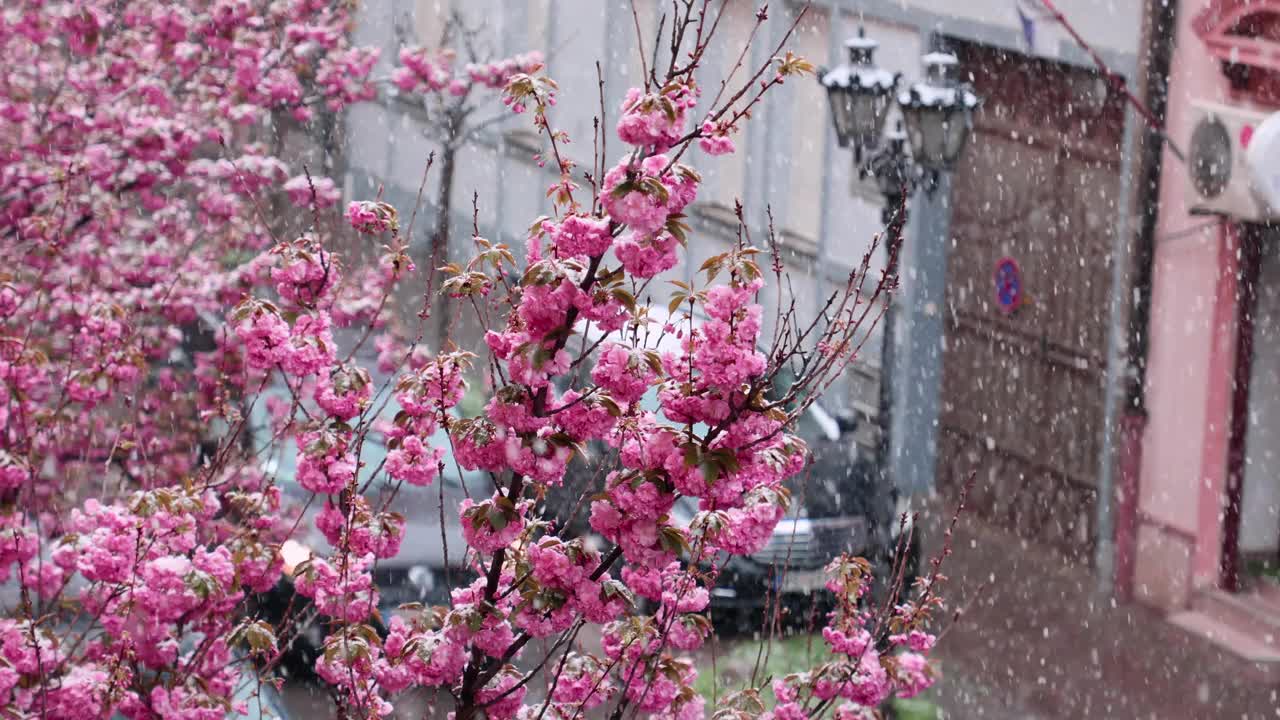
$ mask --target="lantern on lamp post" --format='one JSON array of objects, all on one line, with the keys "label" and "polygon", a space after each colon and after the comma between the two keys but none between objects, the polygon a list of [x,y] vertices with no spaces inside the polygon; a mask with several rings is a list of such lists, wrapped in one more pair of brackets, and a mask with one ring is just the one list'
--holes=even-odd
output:
[{"label": "lantern on lamp post", "polygon": [[[921,183],[932,195],[942,174],[953,170],[963,151],[973,128],[973,114],[982,102],[969,86],[958,81],[958,59],[951,53],[936,50],[922,57],[924,78],[899,92],[900,74],[877,67],[873,54],[879,45],[860,28],[857,36],[847,40],[848,62],[818,74],[827,93],[839,146],[853,148],[855,164],[861,177],[873,177],[884,200],[882,215],[886,228],[886,277],[896,279],[898,255],[907,216],[907,200]],[[889,296],[883,316],[883,343],[880,378],[878,463],[886,480],[889,460],[889,422],[892,403],[893,328],[894,304]],[[896,103],[901,117],[887,133],[884,128]]]},{"label": "lantern on lamp post", "polygon": [[899,75],[880,68],[874,64],[874,54],[879,42],[866,36],[862,28],[858,35],[846,41],[845,46],[849,55],[848,62],[820,75],[820,80],[827,91],[838,142],[841,147],[853,146],[857,161],[861,162],[864,151],[873,150],[877,145],[894,100],[893,94],[899,83]]},{"label": "lantern on lamp post", "polygon": [[957,77],[958,63],[956,56],[945,52],[931,52],[923,57],[925,77],[899,94],[897,99],[903,115],[912,152],[920,166],[936,180],[938,173],[952,170],[962,153],[972,130],[973,113],[980,104],[978,96],[966,85],[960,83]]}]

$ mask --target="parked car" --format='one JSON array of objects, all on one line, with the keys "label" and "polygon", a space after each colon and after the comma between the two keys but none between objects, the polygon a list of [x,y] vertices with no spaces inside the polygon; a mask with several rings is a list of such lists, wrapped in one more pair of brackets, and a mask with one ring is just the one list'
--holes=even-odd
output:
[{"label": "parked car", "polygon": [[[859,457],[852,441],[852,428],[844,424],[834,436],[822,430],[830,417],[820,406],[812,405],[800,419],[796,433],[810,445],[813,457],[809,471],[786,481],[793,494],[793,505],[762,550],[748,556],[722,556],[716,559],[722,570],[712,591],[712,616],[746,632],[758,627],[765,604],[779,603],[798,621],[807,622],[811,614],[818,619],[831,608],[835,597],[823,586],[827,578],[825,567],[842,552],[862,556],[872,562],[877,574],[873,595],[879,599],[887,592],[898,540],[897,493],[880,481],[878,469],[869,458]],[[917,571],[919,546],[913,540],[904,553],[906,587],[911,585]],[[677,522],[687,523],[697,510],[696,501],[682,499],[672,512]]]},{"label": "parked car", "polygon": [[[453,460],[450,443],[444,430],[438,430],[429,441],[431,446],[444,449],[446,472],[431,485],[422,487],[396,483],[382,473],[369,483],[372,472],[380,467],[388,452],[377,433],[369,433],[361,444],[358,480],[371,507],[380,509],[394,491],[393,510],[405,516],[404,537],[398,555],[377,561],[372,574],[380,596],[380,608],[384,616],[406,601],[447,605],[450,579],[455,586],[468,572],[463,565],[466,544],[460,526],[459,505],[469,492],[485,494],[490,479],[480,471],[459,471]],[[252,420],[255,449],[269,448],[262,469],[275,478],[285,497],[303,508],[311,494],[296,481],[296,447],[292,439],[273,441],[263,401],[258,401]],[[314,522],[321,506],[318,500],[307,505],[291,542],[286,544],[286,564],[327,551],[328,543]],[[309,677],[322,647],[324,629],[314,623],[295,639],[281,664],[288,676]],[[286,574],[273,590],[256,598],[256,611],[270,621],[280,622],[288,611],[296,615],[307,606],[307,599],[295,594],[291,580]],[[392,419],[400,409],[393,399],[387,402],[380,415]]]},{"label": "parked car", "polygon": [[[749,631],[759,620],[758,611],[767,603],[779,602],[800,620],[807,620],[812,610],[820,615],[830,609],[835,597],[824,588],[826,565],[843,552],[867,558],[872,563],[876,578],[872,597],[884,598],[893,579],[891,571],[899,559],[895,555],[899,537],[897,492],[881,480],[876,463],[859,455],[848,428],[834,439],[806,431],[803,418],[798,433],[810,446],[813,456],[808,473],[787,480],[795,501],[789,514],[780,522],[765,547],[750,556],[726,558],[718,585],[713,591],[713,608],[740,616],[739,623]],[[914,535],[903,553],[905,587],[910,587],[918,571],[919,544]]]},{"label": "parked car", "polygon": [[[774,595],[796,611],[831,605],[833,595],[824,588],[826,565],[843,552],[859,555],[870,560],[879,577],[873,591],[880,598],[888,590],[900,528],[897,515],[903,510],[897,490],[884,480],[876,463],[855,443],[856,420],[835,418],[820,404],[812,403],[799,415],[794,431],[809,447],[813,457],[809,471],[786,481],[794,499],[790,512],[778,525],[766,546],[753,555],[719,557],[721,571],[717,587],[712,590],[712,608],[721,616],[754,617]],[[563,487],[549,495],[550,510],[566,523],[572,518],[572,530],[579,534],[591,532],[586,520],[590,508],[571,512],[599,490],[596,466],[574,463]],[[904,551],[905,587],[912,585],[918,567],[919,545],[914,536]],[[671,512],[677,523],[687,524],[697,511],[697,500],[681,498]],[[647,347],[660,352],[677,350],[679,340],[671,334],[655,335]],[[669,319],[663,308],[650,307],[650,319],[660,326]],[[651,411],[659,409],[656,395],[653,391],[640,402]],[[785,379],[775,391],[785,393]]]}]

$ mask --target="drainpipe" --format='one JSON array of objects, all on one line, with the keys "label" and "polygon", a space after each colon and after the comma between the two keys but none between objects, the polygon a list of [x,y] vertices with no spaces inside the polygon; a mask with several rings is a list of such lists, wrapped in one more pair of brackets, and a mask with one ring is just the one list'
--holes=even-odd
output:
[{"label": "drainpipe", "polygon": [[1222,550],[1219,579],[1222,589],[1231,592],[1239,592],[1239,535],[1241,523],[1241,507],[1247,452],[1247,437],[1249,421],[1249,401],[1254,351],[1254,330],[1257,313],[1257,288],[1262,259],[1261,238],[1257,229],[1241,224],[1234,234],[1239,258],[1238,282],[1236,295],[1237,309],[1236,347],[1231,416],[1229,427],[1226,486],[1222,518]]},{"label": "drainpipe", "polygon": [[[1121,413],[1120,401],[1127,363],[1125,355],[1126,331],[1127,326],[1125,320],[1131,295],[1128,282],[1132,272],[1132,254],[1134,249],[1132,220],[1137,211],[1133,205],[1138,196],[1134,193],[1133,173],[1121,172],[1119,197],[1130,199],[1119,214],[1112,234],[1111,257],[1112,261],[1111,288],[1109,303],[1109,326],[1104,383],[1104,411],[1102,441],[1098,459],[1097,499],[1095,525],[1095,572],[1101,597],[1111,597],[1115,572],[1115,507],[1118,503],[1115,482],[1118,438],[1124,431],[1117,418]],[[1135,152],[1142,121],[1130,112],[1125,114],[1121,167],[1132,168],[1136,165]]]},{"label": "drainpipe", "polygon": [[[1140,223],[1130,265],[1132,307],[1127,324],[1124,400],[1114,432],[1117,447],[1115,487],[1099,487],[1097,562],[1100,590],[1122,601],[1132,598],[1137,535],[1139,478],[1142,459],[1142,443],[1147,417],[1144,393],[1150,318],[1155,233],[1159,212],[1159,193],[1164,149],[1161,137],[1152,128],[1145,128],[1135,197],[1140,207]],[[1161,0],[1152,4],[1147,16],[1141,90],[1153,115],[1163,123],[1167,113],[1169,73],[1175,41],[1177,17],[1177,0]]]}]

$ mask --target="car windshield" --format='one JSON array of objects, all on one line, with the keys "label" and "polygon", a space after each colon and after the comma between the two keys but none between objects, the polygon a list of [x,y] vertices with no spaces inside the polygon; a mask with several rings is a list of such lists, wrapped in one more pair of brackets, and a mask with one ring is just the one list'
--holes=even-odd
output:
[{"label": "car windshield", "polygon": [[[292,438],[274,438],[266,401],[269,396],[288,398],[287,391],[281,388],[266,390],[254,405],[251,417],[252,434],[254,449],[261,459],[264,472],[275,476],[286,490],[299,490],[296,479],[297,447]],[[443,474],[444,482],[451,485],[465,484],[469,487],[482,487],[485,480],[483,472],[462,470],[462,477],[458,478],[458,467],[455,463],[449,436],[443,428],[438,428],[428,441],[429,446],[443,449],[446,470]],[[388,453],[381,432],[369,431],[359,446],[360,468],[357,477],[359,484],[364,485],[381,469]],[[387,400],[378,417],[389,420],[402,410],[393,397]],[[380,480],[385,483],[393,482],[383,473]]]},{"label": "car windshield", "polygon": [[[823,443],[837,440],[839,436],[838,423],[820,406],[814,403],[797,417],[792,432],[812,447]],[[642,409],[661,415],[661,410],[657,390],[651,388],[640,400]],[[709,428],[703,422],[693,425],[694,432],[699,435],[705,435]]]},{"label": "car windshield", "polygon": [[[815,476],[824,488],[834,485],[827,476],[838,472],[844,473],[844,466],[834,467],[830,462],[840,450],[840,440],[837,422],[815,403],[798,416],[792,432],[804,441],[814,453],[815,463],[808,482],[814,482]],[[698,508],[697,499],[682,496],[677,501],[672,513],[677,522],[685,524],[691,521]],[[641,407],[649,412],[660,413],[657,390],[651,389],[640,399]],[[802,490],[803,474],[786,479],[786,485],[794,494]],[[806,501],[803,506],[796,506],[792,512],[804,516],[814,514],[814,503]],[[703,434],[709,429],[705,424],[695,424],[694,433]],[[818,514],[828,514],[837,508],[833,506],[825,511],[819,509]],[[823,458],[824,462],[819,463],[818,458]]]}]

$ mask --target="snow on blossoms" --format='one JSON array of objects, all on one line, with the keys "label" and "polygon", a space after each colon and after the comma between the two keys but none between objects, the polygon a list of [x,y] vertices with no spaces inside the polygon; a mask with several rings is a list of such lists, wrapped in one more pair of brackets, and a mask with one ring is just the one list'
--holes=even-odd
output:
[{"label": "snow on blossoms", "polygon": [[[330,2],[52,2],[6,7],[0,26],[0,137],[0,223],[5,267],[0,285],[0,486],[6,498],[0,517],[0,576],[32,602],[0,621],[0,705],[8,715],[59,718],[221,718],[234,708],[234,695],[252,673],[248,661],[275,653],[275,628],[247,630],[250,599],[281,581],[279,549],[297,515],[239,434],[259,389],[270,376],[284,373],[299,389],[336,365],[327,307],[349,304],[334,291],[340,277],[330,251],[309,240],[283,247],[273,238],[293,202],[324,209],[337,201],[335,183],[271,152],[268,122],[308,123],[320,98],[336,111],[372,93],[368,75],[377,51],[351,46],[349,6]],[[346,472],[325,467],[329,486]]]},{"label": "snow on blossoms", "polygon": [[701,178],[692,168],[677,163],[670,166],[667,156],[660,154],[649,156],[637,163],[626,157],[605,174],[602,201],[606,210],[615,221],[626,225],[635,232],[647,235],[665,228],[672,216],[680,215],[686,206],[695,199]]},{"label": "snow on blossoms", "polygon": [[613,239],[608,219],[585,217],[577,214],[567,216],[559,223],[544,223],[543,230],[552,236],[556,255],[563,258],[582,257],[596,257],[604,254],[612,246]]},{"label": "snow on blossoms", "polygon": [[621,116],[617,123],[617,134],[622,141],[631,145],[651,148],[657,153],[663,152],[678,142],[686,132],[687,114],[696,105],[700,92],[696,85],[687,81],[668,84],[658,92],[647,93],[638,88],[630,88],[620,108]]},{"label": "snow on blossoms", "polygon": [[[485,339],[501,383],[481,416],[447,421],[461,466],[488,472],[498,481],[489,497],[464,502],[460,518],[469,547],[491,567],[493,597],[506,597],[506,571],[524,579],[522,608],[510,620],[509,632],[543,638],[569,631],[576,618],[603,624],[603,655],[621,670],[607,692],[652,713],[698,718],[703,708],[687,691],[698,672],[677,653],[698,649],[711,629],[703,616],[718,569],[709,560],[720,553],[750,555],[766,545],[791,500],[786,481],[804,468],[805,444],[789,432],[791,416],[768,405],[770,363],[761,348],[763,312],[757,298],[764,285],[753,249],[742,247],[706,261],[707,285],[695,292],[689,286],[673,306],[698,316],[653,327],[612,273],[647,278],[673,266],[681,246],[673,231],[684,231],[680,214],[696,193],[697,173],[658,154],[639,155],[610,170],[602,187],[603,218],[573,213],[534,224],[525,270],[504,327],[488,330]],[[616,590],[606,581],[608,560],[578,547],[570,552],[537,521],[527,500],[560,483],[568,463],[585,450],[584,442],[597,442],[616,451],[622,468],[604,476],[601,491],[590,497],[588,523],[627,564]],[[898,687],[878,663],[858,656],[849,679],[812,684],[804,693],[874,707],[892,691],[917,692],[928,676],[915,656],[903,654],[904,682]],[[600,342],[590,344],[590,385],[566,388],[554,381],[576,363],[569,343],[587,321],[599,323]],[[625,615],[633,593],[658,603],[651,615]],[[677,501],[697,504],[692,521],[679,524],[671,518]],[[660,352],[643,346],[651,332],[676,339]],[[509,630],[485,620],[486,637]],[[590,656],[573,655],[576,664],[591,668]],[[657,145],[652,136],[628,135],[639,142]],[[581,703],[605,701],[589,694]]]},{"label": "snow on blossoms", "polygon": [[350,203],[346,215],[349,223],[356,231],[365,234],[380,234],[394,228],[398,230],[398,217],[395,208],[384,202],[375,202],[364,201]]},{"label": "snow on blossoms", "polygon": [[492,62],[458,64],[455,52],[449,49],[433,50],[419,46],[403,47],[399,52],[400,67],[393,70],[391,77],[393,83],[403,92],[430,93],[443,92],[456,97],[464,96],[475,86],[496,90],[503,89],[513,75],[534,73],[542,67],[543,61],[541,53],[531,52]]}]

